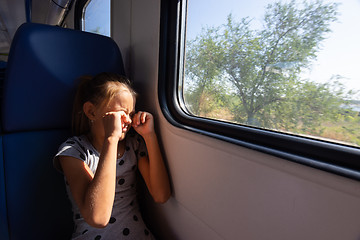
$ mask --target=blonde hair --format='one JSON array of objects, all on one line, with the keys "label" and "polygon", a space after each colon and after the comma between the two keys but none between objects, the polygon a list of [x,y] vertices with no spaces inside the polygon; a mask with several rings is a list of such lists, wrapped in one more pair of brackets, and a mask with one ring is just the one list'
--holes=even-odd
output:
[{"label": "blonde hair", "polygon": [[90,122],[83,110],[83,104],[89,101],[97,107],[106,106],[121,89],[122,91],[124,87],[128,89],[135,100],[137,93],[132,89],[130,80],[123,76],[113,73],[100,73],[94,77],[88,76],[84,76],[78,79],[80,82],[78,86],[74,101],[72,119],[72,128],[73,134],[78,136],[83,134],[87,134],[90,130]]}]

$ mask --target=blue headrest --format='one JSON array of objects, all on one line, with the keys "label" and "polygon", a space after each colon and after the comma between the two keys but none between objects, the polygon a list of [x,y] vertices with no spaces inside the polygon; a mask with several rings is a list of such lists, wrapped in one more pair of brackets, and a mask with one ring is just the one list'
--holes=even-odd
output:
[{"label": "blue headrest", "polygon": [[52,26],[32,23],[25,23],[20,27],[15,35],[11,46],[4,85],[4,93],[2,107],[3,123],[3,131],[7,132],[61,128],[66,128],[70,126],[71,118],[71,111],[75,84],[77,78],[83,75],[95,75],[101,72],[113,72],[125,75],[121,54],[115,42],[110,38],[100,35]]}]

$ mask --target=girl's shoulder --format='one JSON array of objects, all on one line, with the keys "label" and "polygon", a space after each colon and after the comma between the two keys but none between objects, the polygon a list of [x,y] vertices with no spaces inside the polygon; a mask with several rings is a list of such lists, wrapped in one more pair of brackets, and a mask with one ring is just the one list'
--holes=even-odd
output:
[{"label": "girl's shoulder", "polygon": [[83,136],[74,136],[69,138],[64,142],[61,144],[56,155],[56,157],[61,156],[69,156],[73,157],[78,158],[84,161],[89,157],[86,156],[97,154],[96,150],[92,146],[90,142],[86,136],[82,135]]},{"label": "girl's shoulder", "polygon": [[81,152],[85,152],[89,149],[91,145],[88,139],[85,135],[80,135],[82,136],[73,136],[69,138],[64,142],[60,145],[59,150],[66,148],[72,148],[76,149]]},{"label": "girl's shoulder", "polygon": [[91,165],[91,161],[93,157],[97,155],[96,151],[92,146],[90,142],[86,136],[82,135],[83,136],[74,136],[69,138],[64,142],[61,144],[59,148],[57,153],[53,159],[55,168],[61,170],[59,163],[59,159],[57,159],[61,156],[67,156],[76,158],[81,160],[85,162],[89,165]]}]

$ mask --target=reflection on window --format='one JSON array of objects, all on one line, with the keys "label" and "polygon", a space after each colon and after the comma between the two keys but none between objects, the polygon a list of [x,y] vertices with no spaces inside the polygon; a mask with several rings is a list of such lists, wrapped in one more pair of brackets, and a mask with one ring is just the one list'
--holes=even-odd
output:
[{"label": "reflection on window", "polygon": [[323,139],[354,146],[360,147],[360,74],[358,70],[360,51],[360,30],[357,25],[360,20],[360,1],[335,1],[326,0],[308,1],[275,1],[267,0],[249,1],[227,0],[222,1],[188,0],[185,69],[180,93],[186,106],[186,112],[196,116],[220,120],[319,139]]},{"label": "reflection on window", "polygon": [[85,31],[99,34],[107,36],[110,36],[110,1],[112,0],[89,0],[86,5],[83,11],[82,29]]}]

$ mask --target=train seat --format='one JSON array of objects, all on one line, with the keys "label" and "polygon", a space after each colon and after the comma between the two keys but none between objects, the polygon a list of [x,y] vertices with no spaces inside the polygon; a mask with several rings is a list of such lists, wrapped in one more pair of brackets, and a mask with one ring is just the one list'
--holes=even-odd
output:
[{"label": "train seat", "polygon": [[112,72],[124,74],[124,69],[120,50],[114,41],[110,38],[95,34],[46,25],[31,23],[25,23],[18,30],[15,35],[11,46],[3,89],[1,107],[1,126],[0,151],[0,212],[1,216],[0,239],[67,239],[72,233],[72,215],[69,202],[66,195],[63,176],[53,168],[52,159],[60,143],[70,136],[71,112],[74,90],[77,78],[82,75],[94,75],[101,72]]},{"label": "train seat", "polygon": [[[0,239],[8,239],[8,226],[6,212],[6,206],[5,201],[6,203],[5,196],[5,184],[3,164],[3,158],[2,154],[0,154]],[[0,101],[1,103],[2,95],[1,97],[1,92],[3,81],[5,74],[4,74],[6,67],[6,62],[2,61],[0,61]],[[2,142],[1,129],[1,125],[0,128],[0,153],[3,153],[2,152]]]},{"label": "train seat", "polygon": [[[3,156],[1,153],[0,156],[0,238],[3,239],[9,239],[8,232],[7,212],[6,207],[5,185],[4,172]],[[2,154],[2,138],[0,135],[0,151]]]}]

